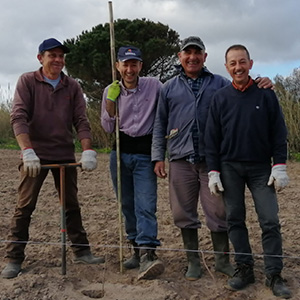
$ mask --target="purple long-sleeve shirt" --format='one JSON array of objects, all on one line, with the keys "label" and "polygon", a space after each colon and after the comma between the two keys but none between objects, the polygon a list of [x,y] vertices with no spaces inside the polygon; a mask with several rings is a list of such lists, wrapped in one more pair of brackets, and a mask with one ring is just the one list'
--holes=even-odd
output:
[{"label": "purple long-sleeve shirt", "polygon": [[[118,101],[119,109],[120,131],[132,137],[137,137],[152,134],[156,108],[160,89],[162,84],[158,79],[151,77],[139,77],[137,88],[133,91],[126,89],[121,82],[121,92]],[[106,99],[109,85],[105,89],[103,94],[101,116],[101,122],[102,126],[106,132],[111,133],[115,131],[115,117],[110,117],[106,110],[106,101],[111,101]]]},{"label": "purple long-sleeve shirt", "polygon": [[30,139],[34,150],[40,159],[53,161],[74,160],[73,126],[76,129],[79,140],[91,138],[90,126],[86,114],[86,105],[81,88],[75,80],[61,73],[61,81],[55,89],[48,83],[44,80],[41,68],[34,72],[29,72],[20,76],[16,88],[11,115],[11,122],[15,135],[24,134],[29,134]]}]

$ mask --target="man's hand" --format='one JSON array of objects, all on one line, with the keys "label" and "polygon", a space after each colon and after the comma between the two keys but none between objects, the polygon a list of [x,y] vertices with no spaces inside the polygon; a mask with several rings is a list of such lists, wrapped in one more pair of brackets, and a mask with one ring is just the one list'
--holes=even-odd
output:
[{"label": "man's hand", "polygon": [[216,196],[220,196],[221,192],[225,191],[224,190],[222,183],[220,179],[220,173],[216,171],[210,171],[208,174],[209,179],[209,183],[208,184],[211,194]]},{"label": "man's hand", "polygon": [[82,170],[87,171],[91,171],[97,168],[97,155],[96,151],[92,150],[86,150],[82,152],[82,156],[80,161],[82,168]]},{"label": "man's hand", "polygon": [[259,77],[255,79],[255,83],[256,82],[258,87],[260,88],[264,88],[265,89],[269,88],[273,89],[274,87],[274,86],[271,80],[267,77]]},{"label": "man's hand", "polygon": [[35,177],[39,174],[41,169],[40,160],[37,156],[35,152],[32,148],[25,148],[22,152],[23,166],[24,172],[30,177]]},{"label": "man's hand", "polygon": [[286,164],[277,164],[272,167],[271,175],[270,175],[268,183],[268,186],[270,186],[274,184],[276,191],[280,191],[281,190],[288,185],[289,181],[289,178],[287,174],[286,169],[287,168]]},{"label": "man's hand", "polygon": [[157,161],[155,164],[154,171],[159,178],[166,178],[167,176],[167,174],[165,170],[165,162],[163,161]]},{"label": "man's hand", "polygon": [[120,81],[116,80],[109,86],[108,90],[107,99],[113,102],[116,102],[116,100],[118,97],[120,93],[120,87],[119,82]]}]

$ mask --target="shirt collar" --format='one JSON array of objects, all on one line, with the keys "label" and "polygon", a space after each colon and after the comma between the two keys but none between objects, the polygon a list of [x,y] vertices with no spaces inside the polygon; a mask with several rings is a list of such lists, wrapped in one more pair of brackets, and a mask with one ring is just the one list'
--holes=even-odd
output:
[{"label": "shirt collar", "polygon": [[[133,93],[130,89],[126,88],[124,84],[123,85],[123,80],[120,81],[121,83],[122,92],[126,95],[131,94],[129,93]],[[139,82],[139,77],[137,78],[138,82],[137,80],[137,85],[135,89],[135,92],[134,93],[138,91],[139,89],[140,91]]]},{"label": "shirt collar", "polygon": [[243,92],[248,89],[251,85],[253,85],[254,82],[250,76],[249,75],[249,79],[248,82],[245,86],[241,88],[239,87],[232,81],[232,84],[234,88],[242,92]]},{"label": "shirt collar", "polygon": [[[204,66],[199,73],[198,78],[201,77],[209,76],[214,75],[207,69],[208,68]],[[175,66],[178,72],[186,78],[189,78],[185,73],[183,68],[182,65],[177,65]]]}]

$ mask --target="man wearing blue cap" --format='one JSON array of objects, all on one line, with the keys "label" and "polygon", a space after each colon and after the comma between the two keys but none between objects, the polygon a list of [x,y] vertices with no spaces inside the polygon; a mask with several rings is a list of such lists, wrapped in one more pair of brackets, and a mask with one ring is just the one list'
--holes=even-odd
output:
[{"label": "man wearing blue cap", "polygon": [[[11,222],[10,233],[8,237],[9,242],[6,247],[8,263],[1,274],[3,278],[14,278],[20,273],[22,264],[25,258],[24,250],[29,237],[29,228],[31,216],[35,208],[39,192],[48,173],[49,169],[42,169],[40,165],[49,164],[75,163],[73,136],[73,126],[77,132],[83,150],[81,160],[82,169],[86,171],[93,171],[97,166],[96,152],[91,149],[91,136],[89,123],[86,116],[84,98],[79,84],[73,79],[65,75],[62,71],[65,64],[65,53],[69,53],[69,49],[54,38],[49,38],[40,44],[37,57],[42,66],[39,70],[21,75],[16,86],[11,117],[11,123],[18,143],[22,151],[20,169],[21,182],[18,190],[19,194],[14,215]],[[66,168],[65,186],[66,200],[66,221],[67,233],[72,243],[72,247],[75,257],[73,262],[78,263],[94,264],[103,263],[105,259],[94,257],[91,253],[87,236],[82,224],[80,209],[77,197],[77,173],[76,168]],[[59,192],[60,186],[59,169],[51,169],[55,183],[55,187]]]},{"label": "man wearing blue cap", "polygon": [[[103,94],[101,117],[101,124],[107,132],[112,133],[116,130],[115,125],[116,99],[118,106],[119,115],[121,166],[121,176],[122,210],[125,217],[125,227],[128,239],[132,245],[134,250],[133,256],[124,262],[124,267],[128,269],[139,268],[138,279],[148,279],[156,277],[164,272],[164,264],[156,257],[155,248],[161,244],[157,238],[157,221],[156,217],[157,199],[157,179],[153,170],[154,166],[151,160],[151,150],[153,125],[158,96],[161,85],[160,81],[155,78],[138,76],[142,68],[141,52],[137,47],[126,46],[119,49],[116,67],[121,76],[121,82],[116,81],[106,88]],[[117,191],[117,167],[115,145],[110,158],[111,175],[115,191]]]}]

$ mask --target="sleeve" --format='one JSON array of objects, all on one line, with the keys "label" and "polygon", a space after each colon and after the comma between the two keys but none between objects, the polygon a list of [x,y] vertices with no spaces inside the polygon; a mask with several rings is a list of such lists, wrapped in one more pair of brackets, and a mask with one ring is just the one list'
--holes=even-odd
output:
[{"label": "sleeve", "polygon": [[31,102],[31,97],[30,86],[28,81],[23,74],[18,80],[15,91],[12,105],[12,109],[10,117],[10,121],[15,135],[16,136],[23,133],[29,134],[29,123],[32,116],[33,105]]},{"label": "sleeve", "polygon": [[271,142],[273,161],[274,164],[279,164],[286,163],[287,157],[287,130],[282,110],[278,100],[273,90],[266,90],[270,95],[268,101],[271,107],[270,111],[271,113],[270,125],[271,131]]},{"label": "sleeve", "polygon": [[167,88],[165,84],[160,88],[158,103],[156,113],[153,130],[152,149],[151,155],[152,157],[152,161],[165,161],[165,155],[166,151],[167,143],[165,136],[167,135],[168,119],[168,106],[166,92]]},{"label": "sleeve", "polygon": [[221,141],[222,136],[220,120],[219,105],[217,96],[215,94],[212,99],[208,114],[204,139],[205,143],[205,151],[206,161],[208,168],[208,172],[212,171],[212,170],[220,172],[220,153],[221,145],[222,139]]},{"label": "sleeve", "polygon": [[115,117],[110,117],[106,109],[106,101],[108,101],[110,100],[107,100],[108,86],[107,86],[104,91],[103,93],[101,107],[101,124],[104,130],[109,133],[113,133],[115,130],[115,121],[116,123]]}]

